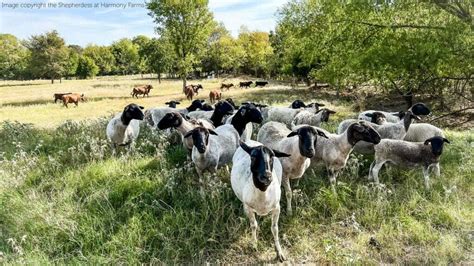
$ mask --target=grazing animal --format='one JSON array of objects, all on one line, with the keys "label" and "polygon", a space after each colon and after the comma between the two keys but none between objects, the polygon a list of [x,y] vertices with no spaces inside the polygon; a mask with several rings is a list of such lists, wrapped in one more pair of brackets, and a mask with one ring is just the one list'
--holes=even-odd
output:
[{"label": "grazing animal", "polygon": [[200,88],[202,91],[203,87],[201,84],[196,84],[198,85],[192,85],[190,86],[194,89],[193,90],[197,96],[199,93]]},{"label": "grazing animal", "polygon": [[249,88],[252,83],[253,85],[253,81],[247,81],[243,82],[239,82],[239,87],[242,88]]},{"label": "grazing animal", "polygon": [[215,108],[214,111],[197,111],[191,112],[188,114],[191,118],[200,119],[205,119],[212,122],[215,127],[217,127],[223,124],[224,118],[226,116],[232,115],[233,114],[235,109],[234,109],[232,105],[226,101],[220,101],[215,104]]},{"label": "grazing animal", "polygon": [[149,92],[153,89],[152,85],[143,85],[145,86],[134,87],[132,90],[131,94],[132,98],[134,97],[138,98],[138,95],[143,95],[144,98],[146,94],[147,97],[149,97]]},{"label": "grazing animal", "polygon": [[174,100],[164,103],[169,106],[168,107],[172,108],[176,108],[180,103],[179,101],[175,101]]},{"label": "grazing animal", "polygon": [[[363,120],[370,121],[373,119],[369,116],[367,116],[367,114],[371,114],[375,112],[378,112],[384,114],[386,118],[387,122],[395,123],[399,121],[404,117],[405,113],[404,111],[396,112],[386,112],[382,111],[366,110],[368,111],[361,112],[358,117],[359,120]],[[429,115],[431,112],[429,108],[423,103],[417,103],[412,106],[408,109],[411,111],[416,115]]]},{"label": "grazing animal", "polygon": [[197,95],[197,94],[194,89],[191,85],[189,85],[185,87],[184,92],[186,96],[186,97],[188,100],[192,100],[195,95]]},{"label": "grazing animal", "polygon": [[225,100],[229,103],[236,109],[237,109],[240,107],[236,105],[232,98],[226,98]]},{"label": "grazing animal", "polygon": [[67,94],[62,96],[63,105],[67,108],[68,108],[68,103],[74,103],[76,107],[78,106],[78,102],[81,101],[85,102],[84,101],[84,94],[76,94],[72,93],[74,94]]},{"label": "grazing animal", "polygon": [[191,157],[193,162],[201,184],[203,183],[203,175],[204,171],[208,171],[214,173],[221,167],[226,165],[232,161],[232,158],[239,144],[239,137],[238,133],[232,125],[223,125],[218,127],[214,130],[203,127],[197,127],[187,132],[184,136],[184,138],[192,137],[193,147]]},{"label": "grazing animal", "polygon": [[203,103],[202,108],[199,108],[203,111],[211,111],[215,109],[211,106],[211,105],[207,103]]},{"label": "grazing animal", "polygon": [[54,97],[54,102],[57,103],[57,100],[61,100],[62,102],[62,96],[64,95],[73,94],[70,92],[68,93],[55,93],[53,97]]},{"label": "grazing animal", "polygon": [[229,83],[225,84],[227,83],[222,83],[220,89],[223,90],[225,89],[228,90],[232,87],[235,85],[233,83]]},{"label": "grazing animal", "polygon": [[306,109],[294,109],[286,107],[269,107],[264,109],[267,109],[262,111],[263,114],[264,112],[264,116],[265,120],[269,121],[273,121],[282,123],[290,127],[293,120],[298,113],[303,111]]},{"label": "grazing animal", "polygon": [[252,123],[262,124],[263,118],[261,113],[258,108],[251,104],[247,105],[242,105],[236,113],[228,118],[227,117],[226,124],[232,124],[239,134],[241,140],[244,141],[250,140],[253,131],[253,127]]},{"label": "grazing animal", "polygon": [[267,81],[256,81],[255,84],[256,87],[263,87],[269,84],[268,83]]},{"label": "grazing animal", "polygon": [[130,151],[133,147],[134,142],[137,138],[139,134],[139,120],[143,120],[144,116],[143,111],[142,113],[143,106],[139,106],[135,104],[129,104],[124,108],[123,112],[118,114],[113,118],[109,122],[106,129],[106,134],[109,141],[110,141],[113,155],[115,155],[117,146],[128,146]]},{"label": "grazing animal", "polygon": [[306,170],[310,165],[310,160],[315,154],[315,146],[318,135],[327,138],[326,134],[322,131],[310,126],[303,126],[293,131],[289,130],[284,124],[277,122],[268,122],[262,126],[258,133],[257,140],[269,148],[283,152],[291,155],[291,158],[280,158],[283,169],[283,186],[285,190],[287,202],[287,212],[290,216],[292,213],[291,203],[292,197],[292,191],[290,185],[290,179],[297,179],[301,178]]},{"label": "grazing animal", "polygon": [[[355,144],[360,141],[364,141],[375,144],[379,143],[381,139],[379,134],[371,127],[361,122],[357,122],[350,125],[347,130],[340,134],[332,134],[328,132],[325,132],[326,138],[319,138],[315,146],[315,156],[311,158],[311,164],[313,165],[322,163],[325,164],[329,174],[329,179],[333,189],[336,182],[336,179],[339,173],[345,166],[352,150]],[[324,130],[319,128],[317,129],[324,132]]]},{"label": "grazing animal", "polygon": [[162,107],[149,109],[145,111],[145,120],[148,125],[153,128],[158,124],[158,123],[167,113],[176,111],[177,112],[185,114],[195,111],[201,108],[202,108],[202,104],[205,100],[194,100],[189,107],[182,109],[177,109],[169,107]]},{"label": "grazing animal", "polygon": [[277,259],[282,262],[286,259],[282,251],[279,240],[279,232],[278,224],[280,212],[280,206],[282,171],[282,167],[278,157],[287,157],[291,155],[271,149],[256,141],[248,141],[247,143],[241,142],[239,147],[235,153],[232,160],[233,164],[231,174],[231,185],[234,192],[237,197],[243,204],[245,213],[249,219],[252,232],[252,242],[255,247],[257,244],[257,230],[258,226],[255,214],[262,216],[270,214],[272,218],[271,230],[273,235]]},{"label": "grazing animal", "polygon": [[218,90],[214,90],[209,93],[210,102],[213,103],[217,101],[221,100],[221,94],[222,96],[221,92],[217,91]]},{"label": "grazing animal", "polygon": [[443,147],[444,143],[451,143],[445,138],[437,136],[428,139],[423,142],[409,142],[402,140],[397,140],[383,139],[379,144],[375,146],[375,160],[371,165],[369,171],[369,180],[374,179],[375,183],[379,183],[378,173],[383,165],[387,162],[406,168],[410,168],[418,166],[423,166],[424,183],[427,190],[430,186],[429,181],[429,172],[430,168],[434,168],[436,177],[440,175],[440,170],[439,163],[440,157],[443,151]]},{"label": "grazing animal", "polygon": [[310,107],[314,108],[317,112],[319,109],[319,107],[325,106],[324,104],[316,103],[317,102],[311,103],[307,105],[301,100],[296,100],[292,102],[292,103],[289,107],[293,109],[307,108]]},{"label": "grazing animal", "polygon": [[426,123],[412,123],[407,132],[404,138],[405,141],[416,142],[422,142],[427,139],[437,136],[445,138],[443,131],[439,128],[433,125]]},{"label": "grazing animal", "polygon": [[323,108],[316,112],[316,113],[305,110],[302,111],[297,114],[294,118],[291,123],[292,128],[297,125],[307,124],[308,125],[319,127],[322,122],[327,122],[329,121],[329,117],[331,114],[335,114],[337,112],[327,109],[328,108]]}]

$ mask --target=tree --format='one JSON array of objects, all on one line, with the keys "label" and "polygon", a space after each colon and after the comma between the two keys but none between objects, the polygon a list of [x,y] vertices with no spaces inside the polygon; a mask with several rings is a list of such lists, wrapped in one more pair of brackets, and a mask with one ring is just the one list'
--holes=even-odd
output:
[{"label": "tree", "polygon": [[68,50],[68,59],[65,65],[64,71],[63,75],[69,78],[69,77],[74,76],[76,75],[79,62],[80,54],[77,52],[81,50],[78,50],[76,46],[72,47],[69,47]]},{"label": "tree", "polygon": [[145,59],[148,69],[156,73],[159,81],[161,84],[161,74],[170,71],[175,60],[175,56],[172,45],[171,45],[164,35],[160,39],[152,39],[147,43],[146,43],[142,49],[143,55]]},{"label": "tree", "polygon": [[94,63],[99,67],[99,75],[106,75],[110,74],[115,71],[115,58],[110,47],[106,46],[88,45],[84,50],[83,55],[93,59]]},{"label": "tree", "polygon": [[138,35],[132,39],[133,44],[137,45],[138,47],[138,52],[139,58],[137,66],[137,69],[140,74],[147,73],[149,70],[149,64],[147,63],[147,59],[146,48],[151,40],[146,36],[142,35]]},{"label": "tree", "polygon": [[244,68],[254,71],[254,75],[258,76],[260,72],[265,75],[269,73],[269,61],[273,53],[273,50],[270,44],[269,38],[269,34],[267,32],[263,32],[255,31],[251,32],[244,28],[242,28],[239,34],[238,40],[244,51],[245,55],[244,64]]},{"label": "tree", "polygon": [[32,71],[35,76],[41,78],[50,78],[52,83],[54,83],[54,79],[60,79],[65,72],[65,68],[67,63],[68,50],[63,39],[59,35],[57,31],[52,31],[41,35],[33,35],[26,43],[26,47],[31,51],[30,66]]},{"label": "tree", "polygon": [[99,70],[98,66],[94,63],[94,60],[87,56],[82,56],[79,58],[76,75],[80,78],[85,79],[90,77],[94,77],[99,71]]},{"label": "tree", "polygon": [[25,69],[26,69],[29,55],[28,51],[21,43],[16,37],[10,34],[0,34],[0,79],[15,79],[23,77]]},{"label": "tree", "polygon": [[213,23],[213,18],[211,13],[208,8],[208,0],[202,0],[174,1],[170,0],[152,0],[147,3],[147,7],[150,11],[150,15],[154,18],[155,23],[157,23],[157,30],[160,35],[167,35],[177,57],[177,65],[178,72],[183,81],[183,88],[186,84],[187,75],[193,70],[194,66],[198,61],[200,52],[205,44],[212,29]]},{"label": "tree", "polygon": [[140,58],[138,52],[138,45],[134,44],[131,40],[125,38],[113,43],[111,48],[115,59],[117,69],[120,73],[124,75],[136,73],[138,70],[139,60]]}]

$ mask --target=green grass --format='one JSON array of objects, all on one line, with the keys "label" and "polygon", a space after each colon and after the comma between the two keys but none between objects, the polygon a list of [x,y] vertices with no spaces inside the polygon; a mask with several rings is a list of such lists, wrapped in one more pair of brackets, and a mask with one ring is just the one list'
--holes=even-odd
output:
[{"label": "green grass", "polygon": [[[65,263],[116,264],[207,262],[220,263],[275,263],[269,217],[259,218],[260,229],[257,251],[250,246],[250,230],[240,202],[234,195],[230,186],[228,172],[220,171],[218,180],[212,180],[202,196],[199,191],[196,175],[191,164],[186,162],[186,153],[180,146],[170,144],[164,137],[143,126],[135,152],[130,156],[112,157],[105,138],[106,118],[93,119],[64,122],[54,127],[43,127],[14,122],[3,122],[0,126],[0,263],[29,264]],[[291,263],[353,263],[364,264],[397,263],[423,264],[472,263],[474,215],[473,203],[474,135],[472,131],[446,131],[452,145],[446,145],[441,164],[441,178],[432,177],[432,190],[425,191],[421,169],[407,170],[393,168],[381,170],[381,182],[387,186],[383,189],[375,189],[366,179],[371,158],[352,155],[345,171],[338,179],[337,195],[332,194],[325,170],[321,167],[309,169],[295,190],[294,201],[294,215],[289,218],[283,210],[280,221],[280,236],[283,249]],[[248,98],[284,106],[297,96],[307,100],[314,97],[304,90],[268,89],[256,91],[231,91],[239,101]],[[339,120],[352,114],[348,103],[327,98],[323,101],[340,112],[334,119]],[[368,244],[372,236],[381,246],[375,247]],[[337,125],[336,120],[323,127],[334,130]]]}]

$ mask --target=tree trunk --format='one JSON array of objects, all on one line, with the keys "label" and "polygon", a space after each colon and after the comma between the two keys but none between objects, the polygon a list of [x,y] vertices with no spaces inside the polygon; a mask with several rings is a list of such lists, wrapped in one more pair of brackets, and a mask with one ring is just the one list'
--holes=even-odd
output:
[{"label": "tree trunk", "polygon": [[54,78],[51,79],[51,84],[54,84]]},{"label": "tree trunk", "polygon": [[184,76],[182,77],[183,85],[183,93],[184,91],[185,86],[186,88],[187,79],[186,81],[186,76]]},{"label": "tree trunk", "polygon": [[161,83],[161,73],[157,73],[157,77],[159,82],[160,85]]},{"label": "tree trunk", "polygon": [[403,96],[404,99],[408,107],[406,108],[409,109],[413,104],[413,94],[411,90],[409,92],[404,95]]},{"label": "tree trunk", "polygon": [[59,80],[60,82],[61,84],[62,82],[62,78],[61,76]]}]

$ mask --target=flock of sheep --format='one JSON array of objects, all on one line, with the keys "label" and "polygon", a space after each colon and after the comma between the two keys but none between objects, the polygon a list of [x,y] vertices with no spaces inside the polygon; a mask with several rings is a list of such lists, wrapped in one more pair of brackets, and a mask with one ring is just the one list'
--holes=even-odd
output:
[{"label": "flock of sheep", "polygon": [[[323,104],[314,103],[307,105],[300,100],[295,101],[288,107],[274,107],[251,102],[244,102],[238,107],[231,98],[210,105],[201,100],[194,100],[187,108],[177,109],[177,101],[167,102],[168,107],[152,108],[143,112],[144,107],[134,104],[130,104],[107,124],[107,135],[115,154],[117,146],[127,146],[132,147],[139,134],[139,120],[143,120],[149,126],[161,131],[165,134],[180,134],[184,146],[188,152],[188,159],[192,161],[198,174],[202,190],[205,185],[205,171],[215,173],[219,167],[226,167],[230,175],[232,189],[243,204],[245,213],[250,221],[253,244],[257,241],[257,222],[254,214],[262,216],[270,214],[272,218],[271,230],[273,235],[277,257],[280,261],[286,260],[279,242],[278,225],[280,210],[281,184],[285,190],[287,214],[292,215],[292,192],[289,179],[299,179],[311,165],[322,164],[326,166],[334,192],[337,175],[345,166],[351,151],[367,154],[375,154],[375,159],[370,168],[369,178],[373,178],[375,183],[379,183],[378,172],[384,163],[389,162],[406,167],[422,166],[426,187],[429,188],[429,169],[434,168],[436,176],[440,174],[439,161],[445,143],[449,143],[439,128],[425,123],[412,123],[413,120],[418,120],[420,115],[428,115],[431,111],[422,103],[417,103],[404,112],[393,113],[371,110],[360,113],[358,119],[348,119],[340,123],[337,133],[331,133],[320,127],[322,122],[327,122],[334,111],[323,107]],[[251,140],[254,124],[261,124],[255,140]],[[228,170],[228,165],[232,165],[232,170]]]}]

